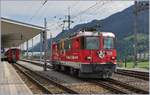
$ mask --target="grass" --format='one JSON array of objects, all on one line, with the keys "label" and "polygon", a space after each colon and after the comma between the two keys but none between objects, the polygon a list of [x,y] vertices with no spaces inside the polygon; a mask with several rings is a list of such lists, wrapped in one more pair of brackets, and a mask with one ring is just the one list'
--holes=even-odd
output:
[{"label": "grass", "polygon": [[[138,64],[136,68],[139,68],[149,70],[149,61],[145,61],[143,62],[138,62]],[[126,68],[131,69],[129,68],[133,68],[134,63],[132,62],[127,62]],[[119,67],[124,67],[125,69],[125,63],[121,63],[123,64]]]}]

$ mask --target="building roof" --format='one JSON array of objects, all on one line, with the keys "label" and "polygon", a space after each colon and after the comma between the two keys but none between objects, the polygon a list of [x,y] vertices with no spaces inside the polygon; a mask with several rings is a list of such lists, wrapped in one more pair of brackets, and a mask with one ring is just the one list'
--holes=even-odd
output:
[{"label": "building roof", "polygon": [[22,43],[34,37],[39,34],[43,31],[44,31],[44,27],[34,25],[18,21],[14,20],[13,20],[6,18],[1,17],[1,38],[2,36],[1,40],[2,38],[1,43],[2,41],[1,46],[3,48],[16,47],[20,45]]}]

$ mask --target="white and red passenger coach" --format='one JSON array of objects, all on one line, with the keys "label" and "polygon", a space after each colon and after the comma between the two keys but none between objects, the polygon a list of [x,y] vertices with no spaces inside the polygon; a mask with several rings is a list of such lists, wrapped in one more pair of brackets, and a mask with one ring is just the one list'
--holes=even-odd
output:
[{"label": "white and red passenger coach", "polygon": [[57,42],[53,42],[52,47],[52,64],[54,69],[64,71],[72,73],[70,74],[75,74],[82,78],[107,78],[111,77],[113,72],[115,71],[116,65],[116,50],[114,46],[115,35],[113,33],[109,32],[83,31],[81,31],[77,33],[76,34],[64,39],[61,39],[61,40]]}]

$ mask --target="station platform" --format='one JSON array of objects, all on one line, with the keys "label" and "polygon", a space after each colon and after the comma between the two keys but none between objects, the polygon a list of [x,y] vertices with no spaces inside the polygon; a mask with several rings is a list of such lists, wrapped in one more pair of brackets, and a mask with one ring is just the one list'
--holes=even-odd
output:
[{"label": "station platform", "polygon": [[0,63],[0,95],[33,95],[33,93],[31,91],[20,77],[12,66],[12,65],[5,61],[4,61]]}]

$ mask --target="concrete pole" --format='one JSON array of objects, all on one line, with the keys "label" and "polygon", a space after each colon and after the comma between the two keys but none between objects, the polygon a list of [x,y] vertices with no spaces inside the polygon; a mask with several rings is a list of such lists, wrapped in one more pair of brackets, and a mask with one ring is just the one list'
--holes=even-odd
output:
[{"label": "concrete pole", "polygon": [[42,38],[43,36],[42,35],[43,33],[41,31],[40,36],[40,61],[42,61],[42,55],[43,43]]},{"label": "concrete pole", "polygon": [[138,16],[137,7],[137,1],[135,1],[134,10],[134,42],[133,46],[134,50],[134,67],[133,65],[134,69],[137,65],[137,30],[138,32],[137,25],[137,14]]},{"label": "concrete pole", "polygon": [[22,45],[22,57],[24,60],[24,42]]},{"label": "concrete pole", "polygon": [[44,52],[44,71],[48,70],[47,69],[47,61],[46,63],[47,57],[47,22],[45,17],[44,19],[44,23],[45,31],[43,31],[43,38]]},{"label": "concrete pole", "polygon": [[23,55],[25,59],[25,41],[23,44]]},{"label": "concrete pole", "polygon": [[50,60],[52,63],[52,41],[53,43],[52,37],[52,33],[50,33]]},{"label": "concrete pole", "polygon": [[21,60],[23,57],[23,44],[21,44],[20,55]]},{"label": "concrete pole", "polygon": [[28,39],[26,43],[26,45],[27,43],[26,48],[27,60],[29,58],[28,55]]},{"label": "concrete pole", "polygon": [[21,44],[19,45],[20,53],[19,57],[21,58]]},{"label": "concrete pole", "polygon": [[70,30],[71,19],[70,21],[71,18],[70,15],[70,6],[68,9],[68,30]]},{"label": "concrete pole", "polygon": [[32,37],[32,59],[33,57],[33,41],[34,39]]}]

